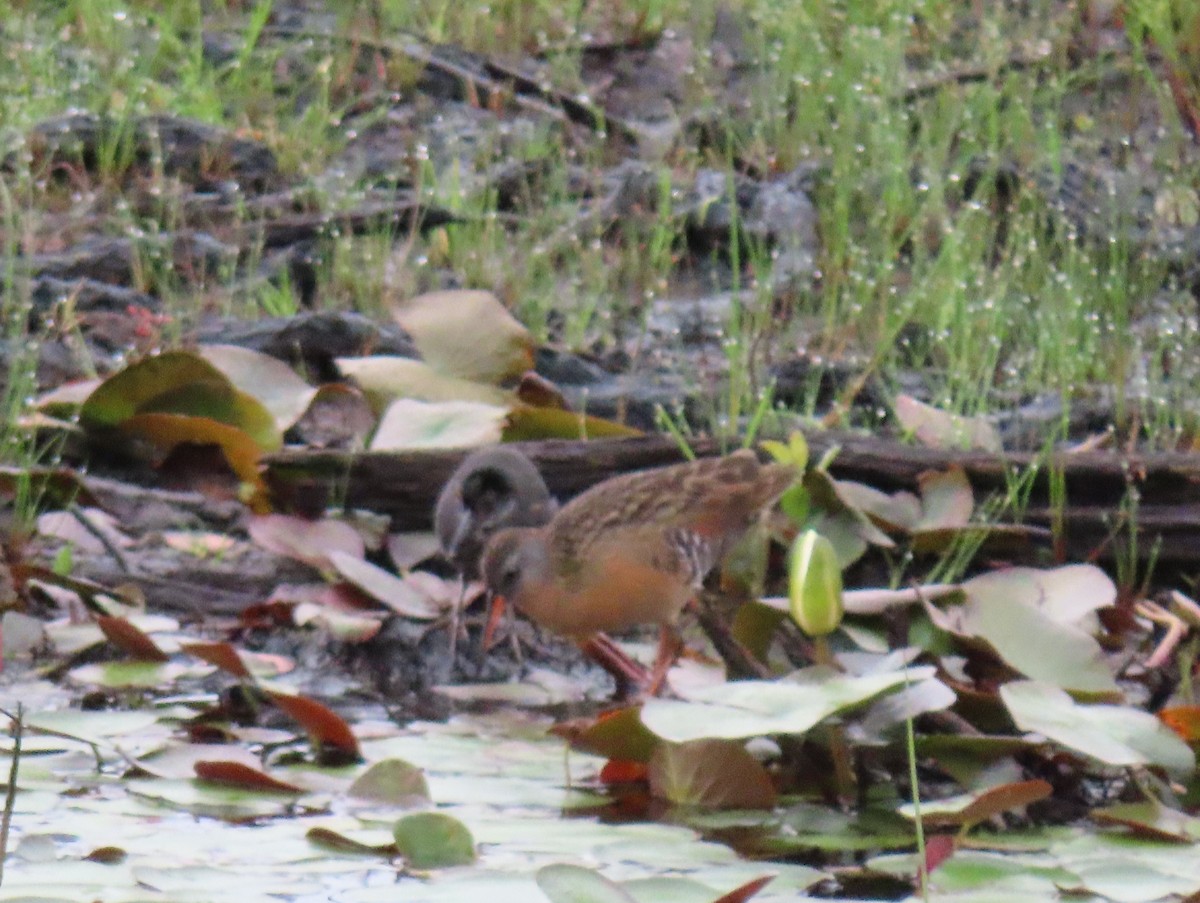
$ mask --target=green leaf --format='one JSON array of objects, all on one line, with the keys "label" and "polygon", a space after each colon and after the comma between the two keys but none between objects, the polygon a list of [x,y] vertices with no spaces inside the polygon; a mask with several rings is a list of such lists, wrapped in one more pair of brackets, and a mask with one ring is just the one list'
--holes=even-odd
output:
[{"label": "green leaf", "polygon": [[469,830],[458,820],[444,813],[434,812],[422,812],[406,816],[397,821],[393,828],[393,834],[400,852],[412,868],[431,869],[472,863],[476,857],[474,840]]}]

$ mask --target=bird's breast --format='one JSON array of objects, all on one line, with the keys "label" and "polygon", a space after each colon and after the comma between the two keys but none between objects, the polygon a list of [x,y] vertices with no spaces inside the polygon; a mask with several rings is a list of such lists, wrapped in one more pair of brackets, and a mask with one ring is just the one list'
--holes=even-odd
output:
[{"label": "bird's breast", "polygon": [[617,631],[640,624],[672,623],[692,594],[690,575],[665,570],[620,555],[608,554],[584,563],[572,575],[525,587],[514,601],[515,606],[533,620],[552,631],[582,639],[600,631]]}]

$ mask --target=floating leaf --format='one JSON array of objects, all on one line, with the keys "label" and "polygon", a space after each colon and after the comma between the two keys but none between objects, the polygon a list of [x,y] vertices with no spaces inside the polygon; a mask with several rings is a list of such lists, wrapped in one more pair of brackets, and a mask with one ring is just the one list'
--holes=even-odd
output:
[{"label": "floating leaf", "polygon": [[387,759],[373,764],[356,779],[347,791],[348,795],[356,798],[394,805],[409,807],[431,803],[431,799],[428,785],[423,770],[401,759]]},{"label": "floating leaf", "polygon": [[221,372],[206,361],[191,352],[171,351],[146,358],[127,367],[107,379],[88,396],[80,411],[81,422],[87,427],[116,426],[138,413],[146,410],[165,394],[200,383],[232,386]]},{"label": "floating leaf", "polygon": [[889,494],[865,484],[847,480],[838,480],[834,482],[838,498],[845,504],[862,512],[875,523],[885,529],[908,532],[914,528],[921,518],[921,502],[914,494],[905,491]]},{"label": "floating leaf", "polygon": [[145,633],[124,618],[99,615],[96,618],[98,625],[108,640],[137,661],[162,663],[169,661],[169,656]]},{"label": "floating leaf", "polygon": [[954,530],[968,525],[974,508],[974,498],[969,480],[961,467],[952,467],[945,471],[929,471],[919,475],[918,480],[921,497],[921,517],[912,528],[913,532],[933,530]]},{"label": "floating leaf", "polygon": [[614,711],[604,712],[595,717],[557,724],[551,729],[551,733],[566,739],[573,749],[612,759],[647,763],[660,741],[640,720],[640,708],[636,706],[627,706]]},{"label": "floating leaf", "polygon": [[555,864],[540,868],[535,877],[538,886],[552,903],[638,903],[637,899],[615,882],[604,877],[594,870],[567,864]]},{"label": "floating leaf", "polygon": [[1128,828],[1133,835],[1151,840],[1170,843],[1193,844],[1200,838],[1200,819],[1169,808],[1153,798],[1134,803],[1120,803],[1092,811],[1089,816],[1098,824],[1116,825]]},{"label": "floating leaf", "polygon": [[[1073,624],[1059,619],[1062,612],[1075,612],[1075,607],[1055,602],[1049,593],[1072,584],[1072,580],[1027,568],[1013,568],[994,572],[964,582],[961,587],[968,597],[964,605],[945,610],[927,604],[930,617],[939,628],[963,636],[984,639],[1006,663],[1025,676],[1075,691],[1096,694],[1115,694],[1119,690],[1099,645],[1091,635]],[[1099,586],[1088,571],[1075,571],[1089,588]],[[1107,595],[1101,594],[1091,600],[1106,604]]]},{"label": "floating leaf", "polygon": [[[932,826],[972,826],[1002,813],[1023,807],[1046,798],[1053,792],[1052,786],[1044,780],[1028,780],[991,787],[976,793],[932,802],[922,802],[920,809],[922,823]],[[910,803],[900,807],[899,811],[909,817],[915,817],[915,809]]]},{"label": "floating leaf", "polygon": [[748,753],[741,742],[716,739],[703,739],[685,743],[662,743],[657,746],[650,760],[648,774],[652,794],[673,804],[711,808],[770,809],[775,805],[777,794],[769,776],[761,764]]},{"label": "floating leaf", "polygon": [[257,791],[301,794],[305,792],[302,788],[270,776],[260,769],[250,767],[243,762],[219,761],[200,761],[195,763],[195,771],[198,778],[216,784]]},{"label": "floating leaf", "polygon": [[696,690],[688,694],[686,700],[651,699],[644,704],[641,717],[644,724],[658,736],[676,743],[709,738],[737,739],[772,734],[797,734],[805,732],[825,718],[847,708],[860,705],[907,682],[916,683],[932,677],[936,671],[931,666],[908,668],[908,673],[898,672],[852,676],[841,674],[827,668],[810,668],[778,681],[739,681]]},{"label": "floating leaf", "polygon": [[323,751],[332,750],[344,756],[354,759],[359,757],[358,742],[350,728],[343,719],[325,705],[307,697],[271,690],[264,690],[273,702],[288,715],[302,725],[309,735],[311,741]]},{"label": "floating leaf", "polygon": [[1017,726],[1023,730],[1039,733],[1058,744],[1087,757],[1112,766],[1157,765],[1174,774],[1187,775],[1195,769],[1195,756],[1191,749],[1152,714],[1126,706],[1077,704],[1065,691],[1049,684],[1032,681],[1019,681],[1006,684],[999,689],[1001,697]]},{"label": "floating leaf", "polygon": [[474,839],[466,826],[456,819],[444,813],[434,812],[422,812],[406,816],[395,823],[393,833],[398,848],[411,868],[428,869],[470,864],[476,859]]}]

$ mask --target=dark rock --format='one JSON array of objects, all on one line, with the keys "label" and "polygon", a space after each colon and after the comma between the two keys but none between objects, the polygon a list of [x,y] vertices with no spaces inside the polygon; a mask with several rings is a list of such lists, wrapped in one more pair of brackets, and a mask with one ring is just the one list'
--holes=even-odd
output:
[{"label": "dark rock", "polygon": [[88,113],[74,113],[45,120],[33,127],[29,142],[38,166],[80,166],[91,173],[112,165],[130,167],[151,173],[160,167],[163,173],[190,183],[198,190],[238,191],[258,193],[271,189],[279,180],[278,165],[273,151],[259,142],[236,136],[227,130],[191,119],[161,114],[123,121]]},{"label": "dark rock", "polygon": [[136,277],[149,280],[153,289],[154,264],[165,263],[174,277],[187,284],[201,284],[230,270],[236,263],[239,254],[238,249],[224,244],[206,233],[197,232],[163,233],[138,239],[102,237],[88,239],[63,252],[33,255],[19,260],[19,265],[33,277],[47,277],[60,280],[92,280],[102,283],[125,285],[132,283]]},{"label": "dark rock", "polygon": [[39,320],[51,313],[58,304],[70,300],[75,311],[85,313],[97,312],[126,313],[132,306],[150,311],[159,311],[162,305],[158,298],[134,289],[86,278],[70,280],[49,276],[42,276],[33,280],[30,289],[30,328],[35,328]]}]

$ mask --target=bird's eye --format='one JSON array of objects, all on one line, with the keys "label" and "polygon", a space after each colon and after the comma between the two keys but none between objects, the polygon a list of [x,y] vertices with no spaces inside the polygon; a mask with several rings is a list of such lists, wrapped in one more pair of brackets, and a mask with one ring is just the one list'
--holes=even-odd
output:
[{"label": "bird's eye", "polygon": [[510,595],[515,590],[520,578],[520,569],[515,562],[504,569],[500,575],[499,588],[502,595]]}]

